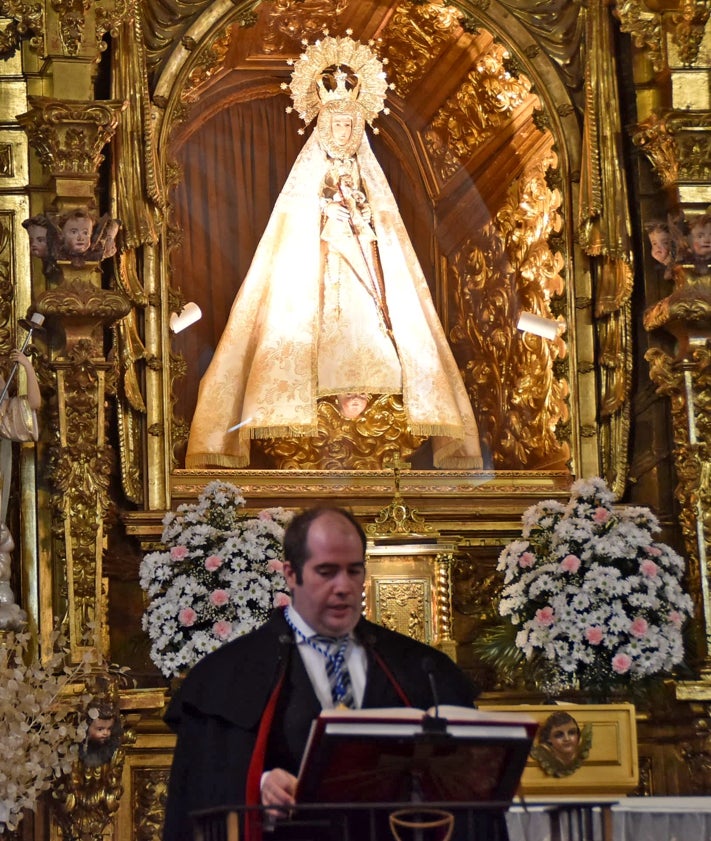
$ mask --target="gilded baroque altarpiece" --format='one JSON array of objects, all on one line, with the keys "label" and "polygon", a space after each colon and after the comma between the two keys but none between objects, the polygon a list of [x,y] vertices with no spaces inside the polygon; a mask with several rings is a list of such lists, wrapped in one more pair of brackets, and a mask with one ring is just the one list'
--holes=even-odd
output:
[{"label": "gilded baroque altarpiece", "polygon": [[[387,63],[389,115],[380,117],[372,145],[391,183],[474,409],[484,451],[482,471],[436,471],[428,464],[426,446],[398,428],[397,406],[385,406],[395,438],[385,435],[380,410],[354,424],[322,405],[318,439],[264,442],[251,468],[218,475],[241,486],[251,508],[328,501],[346,504],[368,525],[400,492],[443,540],[451,604],[422,611],[435,579],[396,580],[392,604],[416,636],[436,635],[439,621],[462,663],[477,673],[467,645],[492,616],[497,551],[518,532],[521,512],[539,498],[565,495],[573,477],[603,475],[618,494],[653,506],[688,558],[697,613],[694,641],[702,680],[676,687],[690,721],[709,697],[711,618],[708,584],[709,432],[708,367],[709,277],[680,265],[671,282],[650,257],[643,226],[658,216],[705,211],[711,182],[708,1],[551,3],[487,1],[457,3],[333,0],[91,2],[72,0],[32,3],[0,0],[3,105],[0,126],[0,331],[3,355],[22,341],[18,319],[31,309],[47,316],[46,332],[30,346],[44,395],[41,442],[18,452],[13,498],[17,591],[41,645],[56,615],[63,617],[75,656],[94,646],[135,669],[141,686],[122,700],[139,733],[127,757],[115,837],[157,838],[171,737],[157,724],[164,691],[146,664],[135,584],[140,553],[158,543],[163,512],[191,499],[216,473],[184,469],[184,452],[199,382],[281,184],[302,143],[283,88],[303,45],[328,31],[372,42]],[[35,214],[85,206],[107,212],[122,222],[118,252],[111,260],[46,274],[29,252],[22,221]],[[708,747],[700,724],[681,760],[651,736],[641,766],[646,794],[676,776],[678,788],[693,790],[691,767],[704,767]],[[171,316],[190,302],[199,304],[204,318],[180,334],[170,330]],[[517,329],[522,312],[556,323],[551,340]],[[379,566],[371,595],[389,582]]]}]

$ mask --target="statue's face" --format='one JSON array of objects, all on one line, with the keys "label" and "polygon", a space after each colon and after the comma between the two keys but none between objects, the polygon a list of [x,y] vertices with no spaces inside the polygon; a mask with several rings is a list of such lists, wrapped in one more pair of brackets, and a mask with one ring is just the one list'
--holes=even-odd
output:
[{"label": "statue's face", "polygon": [[341,114],[337,113],[332,115],[331,124],[331,132],[334,143],[339,146],[343,146],[347,143],[351,136],[353,127],[353,120],[351,116],[347,114]]}]

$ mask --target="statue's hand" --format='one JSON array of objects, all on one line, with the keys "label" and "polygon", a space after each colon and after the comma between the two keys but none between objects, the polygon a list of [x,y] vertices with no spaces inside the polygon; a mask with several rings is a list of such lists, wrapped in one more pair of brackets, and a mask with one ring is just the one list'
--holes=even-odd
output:
[{"label": "statue's hand", "polygon": [[345,206],[339,202],[329,202],[324,209],[324,215],[330,219],[344,223],[348,223],[350,216],[349,212]]},{"label": "statue's hand", "polygon": [[10,358],[12,362],[17,363],[21,365],[26,369],[33,367],[31,361],[23,352],[18,349],[14,349],[10,354]]}]

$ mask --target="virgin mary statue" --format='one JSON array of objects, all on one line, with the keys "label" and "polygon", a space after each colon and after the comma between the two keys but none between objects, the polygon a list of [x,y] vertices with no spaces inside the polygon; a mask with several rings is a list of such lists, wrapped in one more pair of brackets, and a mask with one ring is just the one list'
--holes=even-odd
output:
[{"label": "virgin mary statue", "polygon": [[317,435],[317,400],[350,395],[401,395],[411,434],[431,437],[434,467],[456,469],[479,468],[482,463],[477,427],[463,381],[442,329],[425,279],[388,184],[368,142],[364,127],[382,110],[387,84],[381,63],[370,48],[347,38],[328,37],[310,46],[296,63],[290,88],[295,108],[307,125],[316,116],[317,124],[292,167],[232,308],[228,322],[200,388],[188,444],[187,468],[248,466],[250,439]]}]

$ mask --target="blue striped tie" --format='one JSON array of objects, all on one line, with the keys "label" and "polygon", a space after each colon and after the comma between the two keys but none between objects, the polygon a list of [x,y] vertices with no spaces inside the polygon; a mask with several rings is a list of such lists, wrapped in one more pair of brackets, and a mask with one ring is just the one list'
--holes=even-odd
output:
[{"label": "blue striped tie", "polygon": [[349,641],[349,636],[337,638],[320,635],[315,635],[309,638],[308,642],[326,658],[326,671],[331,690],[332,699],[335,706],[354,707],[354,702],[350,674],[345,663],[345,656]]}]

